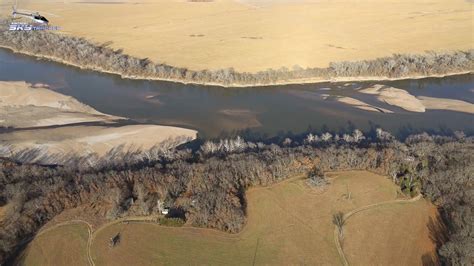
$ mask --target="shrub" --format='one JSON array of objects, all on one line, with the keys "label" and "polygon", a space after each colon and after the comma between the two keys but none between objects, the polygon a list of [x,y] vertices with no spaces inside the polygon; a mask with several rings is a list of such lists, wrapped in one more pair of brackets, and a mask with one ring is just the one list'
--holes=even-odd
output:
[{"label": "shrub", "polygon": [[161,225],[167,226],[180,227],[184,225],[185,223],[185,221],[183,219],[179,218],[172,218],[162,217],[158,219],[158,223]]},{"label": "shrub", "polygon": [[308,174],[308,183],[313,186],[322,186],[328,184],[328,182],[324,173],[319,167],[315,166],[313,167],[312,167]]}]

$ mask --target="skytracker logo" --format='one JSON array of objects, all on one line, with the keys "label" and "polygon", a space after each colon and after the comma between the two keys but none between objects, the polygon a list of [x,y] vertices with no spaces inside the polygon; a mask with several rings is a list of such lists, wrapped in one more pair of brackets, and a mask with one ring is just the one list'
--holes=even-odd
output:
[{"label": "skytracker logo", "polygon": [[41,25],[34,25],[26,23],[20,22],[12,22],[9,26],[9,31],[32,31],[51,30],[57,30],[61,29],[57,26]]}]

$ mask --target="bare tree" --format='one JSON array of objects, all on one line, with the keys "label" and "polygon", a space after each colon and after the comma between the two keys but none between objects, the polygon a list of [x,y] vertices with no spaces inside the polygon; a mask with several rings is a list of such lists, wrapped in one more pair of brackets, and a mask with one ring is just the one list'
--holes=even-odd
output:
[{"label": "bare tree", "polygon": [[343,237],[344,239],[343,234],[343,227],[345,222],[344,219],[344,214],[340,211],[334,214],[333,215],[333,219],[332,221],[334,225],[338,228],[339,237],[342,241]]}]

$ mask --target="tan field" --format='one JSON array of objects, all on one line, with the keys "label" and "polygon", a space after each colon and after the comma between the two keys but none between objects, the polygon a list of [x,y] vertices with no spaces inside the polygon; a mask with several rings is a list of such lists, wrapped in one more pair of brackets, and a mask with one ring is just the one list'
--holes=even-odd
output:
[{"label": "tan field", "polygon": [[[61,26],[62,33],[80,36],[99,43],[112,42],[112,48],[122,48],[126,54],[195,70],[208,69],[218,69],[232,67],[239,71],[254,72],[271,68],[276,69],[298,65],[302,67],[327,67],[331,61],[358,60],[389,56],[395,53],[422,53],[428,50],[441,51],[473,48],[473,19],[474,11],[472,1],[460,0],[395,0],[277,0],[261,1],[257,0],[243,1],[224,0],[204,1],[169,0],[109,1],[105,0],[87,1],[24,0],[19,2],[19,8],[39,11],[50,20],[52,25]],[[13,0],[0,0],[4,16],[9,13]]]},{"label": "tan field", "polygon": [[22,265],[78,265],[76,266],[88,265],[87,254],[88,229],[86,225],[78,224],[67,224],[69,225],[60,226],[52,230],[38,236],[30,243],[23,254],[17,259],[17,264]]},{"label": "tan field", "polygon": [[[388,178],[364,171],[330,172],[331,184],[322,189],[309,187],[301,177],[292,178],[270,187],[251,188],[248,192],[248,222],[240,234],[229,234],[214,230],[187,227],[165,227],[152,223],[111,223],[100,226],[92,234],[90,253],[95,265],[211,264],[227,265],[272,264],[282,265],[309,264],[336,265],[341,263],[336,246],[333,233],[332,214],[338,211],[348,212],[369,205],[379,203],[383,204],[357,213],[348,218],[344,231],[343,252],[352,265],[364,264],[369,258],[371,264],[381,264],[392,258],[403,257],[404,265],[420,265],[422,255],[433,255],[434,249],[427,227],[428,219],[436,215],[434,207],[424,200],[420,200],[403,204],[391,201],[402,199],[398,189]],[[55,245],[34,240],[26,251],[25,257],[31,261],[43,262],[34,265],[47,265]],[[121,235],[120,244],[113,248],[109,248],[109,239],[119,231]],[[40,239],[45,239],[60,229],[65,229],[71,225],[48,228]],[[37,244],[42,244],[42,252],[33,252],[39,248]],[[72,249],[66,245],[57,251]],[[83,226],[83,234],[87,234],[87,227]],[[82,247],[88,241],[81,239]],[[79,254],[84,254],[85,250],[81,249]],[[370,232],[378,232],[375,236]]]},{"label": "tan field", "polygon": [[[434,246],[426,229],[429,218],[435,215],[433,206],[424,200],[402,203],[392,201],[402,199],[396,186],[388,178],[364,171],[331,172],[331,184],[322,189],[309,187],[302,178],[292,178],[270,187],[251,188],[248,192],[248,222],[240,234],[229,234],[214,230],[189,227],[165,227],[152,223],[112,223],[103,225],[92,233],[90,254],[95,265],[130,265],[177,264],[236,265],[265,264],[290,265],[301,264],[336,265],[341,263],[336,246],[333,232],[332,215],[339,211],[347,212],[369,205],[384,202],[383,206],[376,206],[352,215],[346,222],[343,250],[350,263],[359,264],[365,262],[367,254],[379,254],[371,257],[371,264],[383,264],[387,258],[406,256],[408,249],[407,265],[421,265],[421,255],[433,253]],[[48,261],[54,244],[44,244],[42,253],[26,254],[38,261]],[[120,244],[113,248],[109,248],[109,239],[119,232],[121,236]],[[370,228],[380,234],[373,237],[366,233]],[[57,229],[45,231],[42,237],[46,237]],[[27,251],[37,249],[35,240]],[[388,237],[392,243],[402,243],[404,245],[386,244]],[[373,243],[352,244],[367,240]],[[46,256],[47,258],[33,258],[36,256]],[[409,241],[415,237],[417,241]]]},{"label": "tan field", "polygon": [[[345,225],[344,251],[348,260],[353,265],[373,265],[373,262],[379,262],[384,265],[422,265],[421,256],[424,252],[431,257],[435,249],[433,244],[423,238],[431,235],[428,228],[429,218],[436,216],[436,208],[426,201],[418,201],[409,204],[399,205],[380,206],[355,215],[348,220]],[[413,249],[414,245],[418,248]],[[378,252],[382,250],[387,252]]]}]

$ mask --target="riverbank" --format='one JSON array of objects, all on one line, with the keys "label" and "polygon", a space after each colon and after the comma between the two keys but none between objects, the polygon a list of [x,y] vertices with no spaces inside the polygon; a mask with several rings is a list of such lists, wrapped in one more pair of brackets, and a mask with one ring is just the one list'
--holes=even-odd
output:
[{"label": "riverbank", "polygon": [[[156,204],[157,200],[164,201],[170,209],[179,208],[188,225],[216,229],[230,233],[245,232],[257,224],[250,246],[258,248],[258,262],[262,262],[262,251],[272,243],[290,243],[289,248],[294,248],[296,243],[304,244],[295,250],[301,253],[289,252],[297,259],[308,253],[310,258],[314,258],[315,248],[318,254],[329,255],[321,244],[328,244],[330,254],[337,255],[332,234],[334,227],[330,220],[336,213],[350,213],[351,209],[398,198],[398,190],[387,178],[369,179],[372,174],[361,172],[352,184],[349,178],[338,177],[322,191],[313,187],[307,188],[307,182],[287,182],[284,191],[278,191],[279,185],[263,189],[257,194],[256,202],[263,204],[263,213],[259,214],[251,203],[252,191],[245,192],[248,187],[272,185],[289,177],[307,173],[311,168],[336,170],[363,169],[390,177],[406,194],[416,194],[420,191],[438,207],[443,208],[440,219],[432,219],[427,226],[423,223],[410,223],[403,233],[415,225],[419,230],[405,236],[387,234],[387,240],[402,237],[402,241],[418,244],[420,235],[438,236],[444,227],[442,221],[453,222],[458,231],[450,231],[451,236],[461,236],[438,247],[438,254],[443,254],[446,261],[468,262],[470,249],[464,244],[469,240],[470,231],[464,234],[460,230],[469,227],[468,219],[453,219],[449,213],[462,213],[466,208],[466,202],[473,202],[463,188],[469,187],[469,163],[472,159],[472,138],[457,139],[425,135],[421,137],[413,137],[407,144],[388,139],[380,140],[375,143],[337,145],[333,142],[324,144],[283,147],[263,144],[257,151],[253,148],[227,156],[203,156],[202,152],[180,151],[180,155],[155,160],[146,159],[118,165],[111,162],[101,168],[79,171],[72,165],[50,167],[37,165],[18,164],[9,160],[0,160],[0,167],[7,183],[2,207],[6,210],[3,220],[6,227],[0,227],[3,243],[0,250],[0,260],[13,259],[22,249],[22,244],[26,243],[49,221],[56,217],[61,218],[83,219],[75,214],[118,220],[123,217],[152,216],[160,215],[161,206]],[[351,243],[360,243],[372,233],[370,225],[375,222],[394,220],[367,211],[370,217],[368,222],[359,220],[366,214],[358,214],[343,225],[344,253],[350,261],[354,261]],[[134,234],[127,234],[131,222],[91,242],[100,244],[95,251],[102,247],[119,255],[131,255],[134,249],[143,255],[143,246],[133,247],[132,243],[147,243],[146,239],[130,239]],[[302,242],[300,237],[293,241],[294,231],[286,239],[284,233],[294,229],[304,237],[318,229],[325,229],[316,244]],[[273,228],[260,228],[266,223],[249,223],[258,218],[280,217],[271,221],[282,223],[281,230]],[[405,215],[392,214],[388,216],[419,221],[415,216],[422,213],[418,208],[409,213],[401,210]],[[328,213],[316,213],[317,217],[303,220],[310,210],[326,208],[319,205],[333,202],[327,206]],[[122,240],[113,250],[108,247],[109,239],[119,233]],[[388,242],[380,237],[385,228],[394,227],[389,224],[377,223],[384,227],[378,228],[375,241]],[[248,261],[255,261],[255,248],[244,250]],[[414,249],[401,251],[406,255],[421,252],[418,245]],[[316,206],[308,205],[313,199],[327,195],[333,198],[314,201]],[[307,227],[316,224],[315,220],[324,221],[324,227]],[[189,254],[194,257],[203,255],[200,251],[192,250]],[[439,253],[452,247],[461,252]],[[32,195],[25,201],[16,200],[24,195]],[[271,197],[266,200],[265,195],[278,195],[279,201]],[[182,246],[170,249],[165,247],[160,250],[182,250]],[[382,254],[372,245],[373,255]],[[157,234],[160,241],[168,238],[163,234]],[[228,253],[210,248],[220,255]],[[270,253],[280,254],[279,250],[270,249]],[[420,254],[416,254],[413,260],[420,261]],[[422,163],[438,159],[436,164]],[[273,232],[268,238],[261,232]],[[391,253],[381,261],[392,259]],[[238,260],[244,253],[234,254]],[[91,219],[89,223],[94,224],[98,219]],[[200,247],[207,243],[199,243],[194,247]],[[273,204],[277,213],[271,213]],[[21,213],[15,212],[15,208],[22,209]],[[287,197],[297,195],[296,200]],[[38,214],[29,219],[34,211]],[[79,209],[74,213],[76,207],[86,207]],[[282,256],[282,262],[289,258]],[[400,220],[399,224],[408,224]],[[17,173],[33,173],[21,175]],[[385,213],[387,209],[379,209]],[[121,247],[128,251],[122,252]],[[189,243],[189,238],[183,242]]]},{"label": "riverbank", "polygon": [[99,156],[105,156],[109,154],[143,151],[152,149],[153,147],[166,149],[170,149],[192,140],[196,138],[196,131],[177,127],[154,125],[126,125],[118,126],[82,125],[74,125],[52,128],[44,128],[15,131],[8,133],[0,134],[0,142],[5,145],[0,151],[0,156],[5,156],[9,154],[22,151],[22,150],[39,151],[37,159],[42,163],[59,163],[61,159],[67,158],[67,155],[76,154],[83,156],[95,154]]},{"label": "riverbank", "polygon": [[[398,1],[384,0],[339,0],[335,1],[295,0],[235,0],[192,1],[170,0],[126,0],[120,1],[100,0],[96,1],[80,0],[67,0],[63,1],[44,0],[40,1],[20,1],[18,8],[37,11],[50,20],[51,25],[59,26],[61,34],[83,38],[98,44],[107,43],[113,49],[123,49],[123,53],[138,58],[147,58],[154,62],[197,71],[205,70],[214,71],[231,68],[238,72],[256,73],[270,69],[276,70],[285,67],[291,70],[295,65],[304,68],[326,68],[333,62],[372,60],[378,58],[389,57],[393,54],[421,54],[427,51],[439,52],[472,49],[472,3],[465,0],[432,0],[428,3],[424,0],[402,0]],[[0,0],[6,7],[0,13],[10,16],[12,1]]]},{"label": "riverbank", "polygon": [[69,96],[63,95],[52,90],[50,90],[48,84],[29,84],[23,81],[13,82],[0,81],[0,127],[11,128],[30,128],[65,125],[71,124],[97,122],[108,123],[112,123],[126,118],[101,113]]},{"label": "riverbank", "polygon": [[30,56],[35,58],[48,60],[70,66],[85,70],[90,70],[108,74],[117,75],[124,79],[139,80],[151,80],[171,82],[183,84],[210,86],[229,88],[266,87],[276,86],[293,85],[314,84],[331,82],[332,83],[355,82],[378,81],[391,81],[415,79],[434,78],[442,78],[450,76],[469,74],[474,73],[473,69],[470,70],[451,72],[443,74],[420,75],[397,77],[375,76],[345,77],[321,78],[323,77],[305,78],[267,83],[248,83],[250,84],[233,83],[229,84],[213,82],[199,82],[180,79],[162,78],[133,75],[127,75],[121,72],[106,70],[106,69],[88,65],[87,66],[81,65],[53,56],[34,53],[18,50],[10,46],[0,45],[0,49],[5,49],[18,54]]},{"label": "riverbank", "polygon": [[[119,76],[103,74],[93,71],[86,71],[45,60],[37,60],[33,57],[23,56],[0,49],[0,80],[25,80],[31,83],[39,82],[49,84],[54,91],[74,97],[104,113],[129,118],[136,121],[195,129],[199,131],[200,137],[204,139],[239,135],[243,137],[250,137],[264,133],[274,137],[281,131],[297,133],[305,132],[309,125],[318,132],[329,130],[336,132],[346,127],[348,120],[362,130],[371,130],[368,121],[377,124],[403,140],[407,135],[407,131],[400,131],[403,127],[411,125],[410,134],[425,131],[447,134],[445,128],[454,131],[464,131],[468,136],[474,133],[472,115],[448,111],[427,109],[425,113],[409,112],[396,106],[392,106],[378,100],[376,95],[361,94],[358,90],[378,84],[409,91],[412,95],[439,98],[449,98],[474,103],[471,92],[474,76],[470,74],[440,78],[430,78],[418,80],[375,82],[326,83],[294,86],[279,86],[263,88],[235,88],[231,89],[216,87],[183,85],[178,83],[121,79]],[[354,98],[373,106],[393,111],[393,113],[370,112],[333,101],[335,95]],[[323,99],[324,93],[331,96],[327,100]]]},{"label": "riverbank", "polygon": [[164,150],[170,149],[196,138],[197,131],[178,127],[143,124],[127,125],[120,122],[127,118],[101,113],[69,96],[64,95],[48,89],[47,84],[29,84],[25,82],[8,82],[0,81],[0,127],[9,128],[8,132],[0,134],[0,156],[9,156],[16,153],[28,153],[31,159],[43,163],[56,163],[72,154],[83,156],[95,155],[104,156],[112,152],[133,152],[141,150],[149,150],[154,147]]}]

